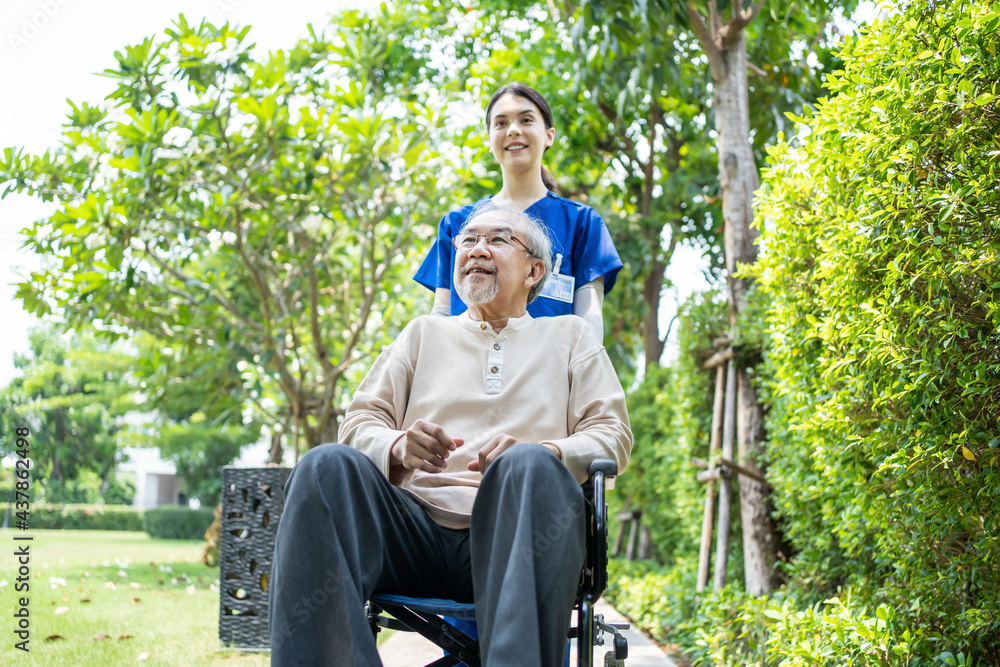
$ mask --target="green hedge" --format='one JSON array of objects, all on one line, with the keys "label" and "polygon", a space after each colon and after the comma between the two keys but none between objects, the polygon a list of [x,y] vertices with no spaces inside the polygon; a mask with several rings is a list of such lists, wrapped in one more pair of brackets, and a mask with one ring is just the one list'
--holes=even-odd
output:
[{"label": "green hedge", "polygon": [[[843,599],[845,589],[854,591],[852,618],[892,623],[928,640],[918,647],[920,664],[956,664],[957,654],[972,655],[978,664],[1000,664],[1000,381],[1000,163],[995,142],[1000,121],[1000,62],[997,57],[1000,6],[991,0],[899,3],[900,11],[842,47],[843,70],[827,80],[831,95],[801,120],[810,130],[773,148],[757,202],[766,250],[755,270],[770,305],[772,400],[768,420],[771,497],[793,557],[784,569],[792,584],[814,596]],[[802,619],[803,635],[836,628],[836,603]],[[798,634],[790,633],[768,645],[776,657],[789,655]]]},{"label": "green hedge", "polygon": [[144,516],[145,522],[145,530],[152,538],[169,539],[179,539],[200,540],[205,538],[206,532],[215,517],[212,509],[200,509],[196,510],[180,507],[166,507],[146,511]]},{"label": "green hedge", "polygon": [[873,601],[865,602],[858,589],[844,588],[836,595],[817,602],[806,593],[789,586],[760,598],[740,590],[737,582],[717,591],[695,592],[697,564],[694,559],[680,560],[672,567],[658,566],[649,562],[628,562],[612,559],[609,565],[609,585],[605,594],[615,607],[661,644],[674,647],[676,661],[697,666],[734,667],[745,665],[793,667],[897,667],[913,666],[972,667],[982,664],[970,655],[964,641],[934,636],[905,613],[907,609]]},{"label": "green hedge", "polygon": [[[100,530],[143,531],[143,511],[132,507],[116,505],[61,505],[31,504],[27,522],[30,529]],[[10,525],[16,528],[18,519],[15,509],[11,509]],[[5,514],[10,505],[4,502],[0,507],[0,513]]]}]

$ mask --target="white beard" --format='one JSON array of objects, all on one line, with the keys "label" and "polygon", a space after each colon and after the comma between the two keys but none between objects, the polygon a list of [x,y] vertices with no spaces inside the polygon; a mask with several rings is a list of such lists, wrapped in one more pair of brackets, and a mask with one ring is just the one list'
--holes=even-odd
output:
[{"label": "white beard", "polygon": [[488,303],[494,300],[498,294],[500,289],[499,282],[496,274],[493,274],[493,279],[492,283],[473,287],[469,285],[468,276],[464,276],[460,278],[456,285],[456,290],[459,296],[467,306],[480,306]]}]

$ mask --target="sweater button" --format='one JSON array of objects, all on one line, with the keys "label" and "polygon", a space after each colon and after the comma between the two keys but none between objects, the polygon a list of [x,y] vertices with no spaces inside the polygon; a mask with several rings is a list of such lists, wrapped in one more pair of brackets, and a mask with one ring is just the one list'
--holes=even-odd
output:
[{"label": "sweater button", "polygon": [[485,323],[481,323],[480,327],[482,328],[480,329],[485,331],[487,328],[487,324]]},{"label": "sweater button", "polygon": [[496,374],[498,371],[499,370],[497,366],[493,366],[492,368],[491,366],[491,373]]},{"label": "sweater button", "polygon": [[498,343],[494,343],[493,347],[495,350],[499,350],[501,349],[501,345]]}]

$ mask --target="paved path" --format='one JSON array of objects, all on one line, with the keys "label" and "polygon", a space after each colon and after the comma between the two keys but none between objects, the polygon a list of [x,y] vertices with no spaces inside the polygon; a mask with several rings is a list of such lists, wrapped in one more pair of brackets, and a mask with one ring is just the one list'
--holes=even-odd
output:
[{"label": "paved path", "polygon": [[[384,667],[422,667],[442,656],[441,650],[415,633],[407,632],[396,632],[380,646],[380,654]],[[627,667],[678,667],[675,663],[646,636],[633,627],[623,633],[627,637],[629,648],[629,656],[625,663]],[[596,613],[604,615],[607,623],[629,622],[606,602],[601,599],[596,606]],[[611,649],[611,638],[606,632],[605,636],[607,645],[595,647],[594,656],[594,667],[603,667],[605,653]],[[576,640],[572,642],[570,665],[574,665],[576,658]]]}]

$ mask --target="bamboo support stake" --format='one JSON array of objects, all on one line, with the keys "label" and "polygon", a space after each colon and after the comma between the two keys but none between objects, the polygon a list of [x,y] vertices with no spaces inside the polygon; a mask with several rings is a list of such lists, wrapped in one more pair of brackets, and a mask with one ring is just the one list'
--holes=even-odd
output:
[{"label": "bamboo support stake", "polygon": [[634,514],[630,524],[630,526],[625,558],[630,561],[635,558],[638,539],[639,517]]},{"label": "bamboo support stake", "polygon": [[724,471],[722,467],[716,467],[709,470],[703,471],[696,476],[696,480],[703,483],[707,482],[711,483],[725,476]]},{"label": "bamboo support stake", "polygon": [[627,499],[622,511],[615,515],[615,519],[619,522],[619,529],[612,552],[612,557],[616,557],[621,554],[624,537],[627,527],[627,523],[631,518],[632,514],[629,508],[631,504],[631,499]]},{"label": "bamboo support stake", "polygon": [[642,524],[640,528],[639,546],[638,555],[640,560],[650,559],[652,556],[652,547],[651,530],[647,524]]},{"label": "bamboo support stake", "polygon": [[[697,592],[703,591],[708,582],[709,564],[711,552],[712,525],[715,512],[715,485],[713,481],[709,480],[706,485],[706,489],[701,538],[697,584]],[[719,450],[723,417],[725,385],[725,364],[719,364],[716,371],[716,383],[714,399],[712,429],[710,439],[709,461],[716,457]]]},{"label": "bamboo support stake", "polygon": [[739,465],[720,456],[717,460],[717,466],[701,472],[696,475],[696,480],[703,483],[708,482],[723,478],[731,479],[734,473],[740,475],[747,477],[761,484],[769,490],[773,488],[767,481],[765,477],[749,469]]},{"label": "bamboo support stake", "polygon": [[[723,477],[720,481],[718,520],[714,575],[714,590],[720,590],[725,586],[728,557],[730,521],[731,482]],[[735,436],[736,398],[736,364],[727,362],[722,444],[722,458],[732,461]]]},{"label": "bamboo support stake", "polygon": [[703,364],[703,369],[707,370],[713,368],[718,368],[734,357],[734,348],[730,347],[716,353]]},{"label": "bamboo support stake", "polygon": [[762,484],[769,490],[773,489],[765,477],[754,471],[740,465],[721,456],[718,460],[718,466],[724,466],[733,470],[734,472],[752,479]]}]

